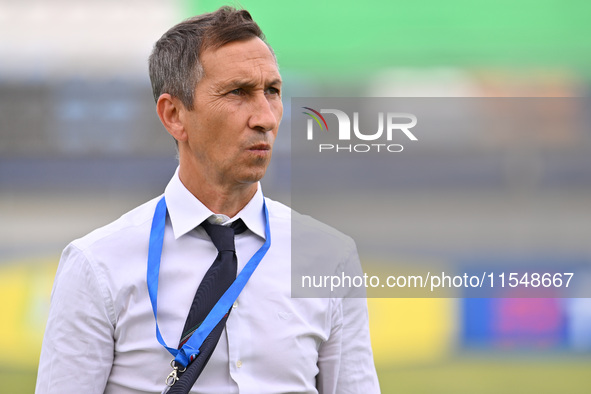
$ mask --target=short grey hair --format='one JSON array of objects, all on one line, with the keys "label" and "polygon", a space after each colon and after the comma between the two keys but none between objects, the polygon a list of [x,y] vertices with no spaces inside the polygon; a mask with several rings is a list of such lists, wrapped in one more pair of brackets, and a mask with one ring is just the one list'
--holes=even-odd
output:
[{"label": "short grey hair", "polygon": [[149,72],[154,98],[156,102],[162,94],[167,93],[181,100],[185,107],[192,110],[194,106],[194,89],[205,73],[199,57],[204,50],[211,47],[215,49],[234,41],[243,41],[257,37],[266,42],[264,35],[261,30],[248,11],[227,6],[223,6],[216,11],[193,17],[182,22],[169,29],[155,44],[149,59]]}]

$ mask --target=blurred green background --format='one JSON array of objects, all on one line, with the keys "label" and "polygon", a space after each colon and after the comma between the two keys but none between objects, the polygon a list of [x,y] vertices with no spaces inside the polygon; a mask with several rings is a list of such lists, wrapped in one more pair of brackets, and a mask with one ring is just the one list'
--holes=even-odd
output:
[{"label": "blurred green background", "polygon": [[[172,24],[197,13],[212,11],[228,1],[74,1],[0,0],[0,224],[0,392],[32,393],[52,282],[60,252],[66,244],[160,193],[176,166],[174,145],[156,118],[145,63],[153,44]],[[503,97],[588,97],[591,78],[591,3],[584,1],[521,0],[473,1],[308,1],[288,2],[244,0],[238,4],[249,10],[266,34],[277,55],[285,82],[284,111],[288,115],[291,96]],[[479,324],[478,317],[467,313],[467,305],[462,299],[369,299],[373,347],[383,393],[425,393],[587,393],[591,391],[591,306],[587,300],[567,300],[555,305],[559,317],[545,316],[555,327],[544,342],[518,341],[506,346],[501,333],[492,332],[477,342],[466,339],[466,324]],[[266,195],[289,203],[289,119],[285,118],[272,164],[264,183]],[[589,162],[581,161],[569,172],[570,180],[560,191],[584,207],[590,191]],[[558,130],[549,140],[559,146],[589,146],[589,128],[586,135],[567,135]],[[553,152],[547,137],[526,136],[535,148]],[[545,304],[535,300],[524,303],[523,313]],[[583,248],[576,251],[589,260],[591,252]]]}]

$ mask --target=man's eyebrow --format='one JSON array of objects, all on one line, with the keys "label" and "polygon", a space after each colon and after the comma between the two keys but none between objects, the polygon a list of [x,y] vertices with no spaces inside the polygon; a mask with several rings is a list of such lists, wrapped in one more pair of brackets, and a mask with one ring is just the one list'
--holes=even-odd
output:
[{"label": "man's eyebrow", "polygon": [[[239,88],[252,89],[256,87],[258,83],[251,80],[233,79],[235,80],[230,80],[219,85],[224,89],[231,88]],[[266,83],[265,82],[265,86],[273,86],[282,84],[282,80],[280,78],[276,78]]]},{"label": "man's eyebrow", "polygon": [[278,78],[271,80],[268,84],[267,82],[267,86],[280,85],[282,85],[282,79]]},{"label": "man's eyebrow", "polygon": [[221,84],[222,87],[227,88],[234,88],[238,87],[245,88],[254,88],[257,84],[254,82],[250,80],[234,79],[235,80],[230,80]]}]

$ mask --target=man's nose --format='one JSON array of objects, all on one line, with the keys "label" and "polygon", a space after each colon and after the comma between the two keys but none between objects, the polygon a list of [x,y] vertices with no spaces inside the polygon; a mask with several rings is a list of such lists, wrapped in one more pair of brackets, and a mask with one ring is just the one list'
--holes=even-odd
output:
[{"label": "man's nose", "polygon": [[274,99],[269,98],[262,92],[253,96],[251,115],[249,121],[249,127],[264,132],[272,130],[277,127],[279,121],[277,111],[274,111],[274,108],[277,104],[270,102]]}]

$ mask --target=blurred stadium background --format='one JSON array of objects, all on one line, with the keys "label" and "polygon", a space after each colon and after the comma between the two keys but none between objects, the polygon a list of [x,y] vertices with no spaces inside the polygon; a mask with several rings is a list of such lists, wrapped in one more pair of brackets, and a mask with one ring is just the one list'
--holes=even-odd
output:
[{"label": "blurred stadium background", "polygon": [[[60,253],[67,243],[160,193],[176,166],[174,145],[161,126],[153,109],[146,59],[155,40],[173,24],[196,13],[215,10],[225,1],[144,1],[0,0],[0,299],[0,392],[32,393],[53,278]],[[285,84],[285,114],[291,96],[520,97],[588,97],[591,84],[591,3],[584,1],[523,0],[471,1],[312,1],[284,2],[242,0],[266,33],[277,54]],[[383,393],[591,393],[591,299],[369,299],[374,350]],[[438,219],[479,226],[465,206],[477,206],[483,199],[495,209],[488,215],[516,213],[503,207],[507,195],[523,200],[536,195],[538,204],[525,215],[512,219],[513,249],[534,257],[539,246],[556,260],[590,263],[591,134],[588,122],[575,133],[538,134],[489,136],[483,150],[491,154],[510,152],[509,141],[519,143],[503,164],[520,169],[502,187],[472,189],[470,178],[459,178],[461,194],[452,195],[440,182],[396,186],[396,197],[424,216],[401,215],[409,244],[399,240],[407,260],[454,259],[459,253],[432,253],[445,247],[437,231],[427,231],[434,201],[442,202],[446,214]],[[290,202],[288,122],[284,122],[270,171],[264,183],[267,196]],[[437,177],[453,177],[458,169],[479,163],[467,145],[453,152],[455,166],[437,160]],[[548,155],[556,158],[553,175],[539,160]],[[489,266],[510,262],[511,255],[488,260]],[[478,242],[469,249],[473,257],[489,258],[478,248]],[[441,142],[449,149],[455,142],[452,135]],[[552,179],[550,190],[539,179]]]}]

